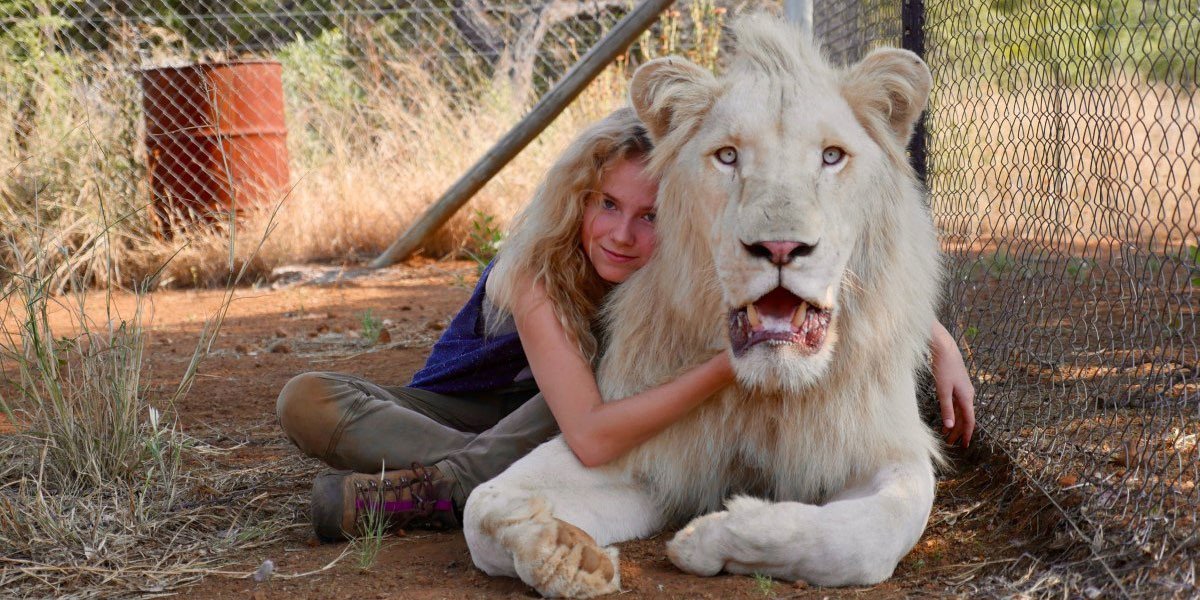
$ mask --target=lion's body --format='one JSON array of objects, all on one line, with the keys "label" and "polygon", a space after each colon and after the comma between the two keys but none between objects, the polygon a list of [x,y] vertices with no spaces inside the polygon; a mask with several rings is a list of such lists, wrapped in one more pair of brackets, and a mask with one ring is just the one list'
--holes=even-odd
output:
[{"label": "lion's body", "polygon": [[[938,457],[935,439],[917,415],[915,377],[924,359],[940,287],[937,243],[921,191],[903,157],[903,144],[915,118],[894,105],[881,115],[878,102],[896,102],[898,93],[873,89],[894,70],[921,83],[907,56],[888,54],[859,73],[834,70],[787,28],[759,18],[740,25],[738,55],[721,81],[670,61],[639,72],[633,84],[633,102],[657,141],[650,168],[662,177],[658,203],[658,246],[650,263],[617,288],[604,311],[609,340],[597,376],[604,398],[623,398],[673,378],[728,346],[745,308],[785,289],[790,302],[802,300],[792,319],[803,318],[821,302],[832,322],[813,350],[772,343],[734,349],[739,381],[652,439],[606,467],[576,472],[564,442],[552,441],[473,494],[467,509],[467,537],[477,564],[492,574],[517,574],[544,593],[583,596],[613,591],[620,579],[592,580],[586,546],[553,546],[562,521],[576,525],[604,544],[650,533],[677,520],[729,508],[696,520],[671,542],[672,560],[683,569],[699,573],[755,571],[822,584],[870,583],[885,578],[921,534],[932,502],[932,463]],[[750,246],[810,238],[807,252],[768,265]],[[714,146],[737,143],[737,169],[705,163]],[[851,166],[834,168],[819,162],[832,144],[853,154]],[[810,169],[797,159],[812,154],[819,160]]]},{"label": "lion's body", "polygon": [[[855,175],[875,180],[885,199],[869,204],[865,224],[846,269],[858,276],[841,287],[838,343],[825,376],[798,392],[731,388],[633,452],[623,461],[633,476],[645,480],[676,512],[688,516],[718,508],[734,492],[775,499],[822,503],[825,496],[897,459],[927,460],[935,454],[935,440],[918,418],[913,379],[923,361],[940,287],[937,241],[921,192],[904,166],[884,159],[875,163],[884,170]],[[668,146],[654,156],[664,179],[658,202],[659,243],[654,261],[616,289],[605,320],[611,339],[597,376],[605,398],[621,398],[659,383],[700,362],[726,344],[720,313],[724,306],[710,237],[702,234],[712,229],[712,219],[724,217],[722,196],[715,197]],[[704,138],[704,128],[735,128],[762,137],[786,135],[774,108],[765,102],[745,102],[744,110],[727,112],[725,123],[709,115],[688,138]],[[763,71],[750,61],[738,61],[724,79],[727,88],[736,89]],[[767,81],[768,92],[754,91],[754,96],[773,98],[792,80]],[[834,208],[855,207],[849,198],[832,197]],[[821,64],[797,54],[809,69],[822,71]],[[818,93],[837,94],[818,85]]]}]

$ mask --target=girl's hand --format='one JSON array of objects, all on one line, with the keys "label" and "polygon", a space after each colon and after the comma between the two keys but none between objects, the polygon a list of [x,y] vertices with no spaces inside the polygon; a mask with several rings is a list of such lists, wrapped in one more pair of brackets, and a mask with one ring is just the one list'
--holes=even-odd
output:
[{"label": "girl's hand", "polygon": [[939,323],[935,323],[931,345],[932,359],[932,373],[943,420],[942,434],[947,435],[947,443],[952,445],[957,442],[966,448],[969,444],[975,427],[974,406],[975,392],[959,349],[947,330]]}]

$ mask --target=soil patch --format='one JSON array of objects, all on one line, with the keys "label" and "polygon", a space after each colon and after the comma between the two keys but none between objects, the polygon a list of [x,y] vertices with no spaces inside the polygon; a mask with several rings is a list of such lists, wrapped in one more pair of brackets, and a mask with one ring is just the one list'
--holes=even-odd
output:
[{"label": "soil patch", "polygon": [[[280,539],[245,552],[220,573],[212,573],[178,597],[227,599],[312,598],[527,598],[537,596],[518,580],[488,577],[473,567],[461,532],[414,532],[388,537],[374,565],[360,569],[347,545],[317,545],[309,534],[305,501],[312,475],[322,469],[319,463],[300,454],[284,437],[274,421],[275,396],[290,377],[305,371],[338,371],[362,376],[386,384],[404,384],[423,363],[436,337],[469,295],[476,277],[473,263],[422,261],[354,277],[284,281],[275,288],[238,290],[211,356],[202,363],[194,387],[177,408],[182,426],[189,434],[229,451],[219,459],[231,469],[277,469],[280,476],[269,480],[259,497],[282,498],[294,513],[293,524]],[[681,572],[666,559],[665,546],[673,532],[620,545],[623,584],[628,598],[897,598],[942,595],[1016,559],[1030,543],[1004,514],[1005,501],[992,475],[1007,470],[994,463],[1000,459],[978,450],[955,453],[956,467],[939,482],[938,500],[926,534],[887,583],[869,588],[820,589],[742,576],[695,577]],[[221,291],[185,290],[154,293],[147,353],[151,400],[167,397],[191,358],[202,323],[221,303]],[[191,503],[250,503],[251,498],[211,497],[193,489]],[[388,335],[374,344],[364,333],[364,323],[375,318]],[[266,582],[255,582],[251,575],[268,559],[275,564],[275,575]],[[118,305],[131,308],[133,300],[121,299]]]}]

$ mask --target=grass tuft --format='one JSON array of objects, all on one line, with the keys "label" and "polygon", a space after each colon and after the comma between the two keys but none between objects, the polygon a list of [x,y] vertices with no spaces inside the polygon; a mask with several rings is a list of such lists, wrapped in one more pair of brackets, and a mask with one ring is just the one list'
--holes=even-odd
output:
[{"label": "grass tuft", "polygon": [[765,597],[768,597],[772,595],[775,582],[769,575],[758,573],[754,573],[753,578],[756,588],[761,595]]},{"label": "grass tuft", "polygon": [[[356,567],[362,571],[367,571],[374,565],[383,547],[383,539],[388,528],[388,521],[385,509],[384,473],[381,469],[379,485],[373,490],[367,491],[366,505],[365,510],[359,514],[360,523],[359,528],[362,534],[354,538],[351,543]],[[370,496],[377,493],[375,497]]]},{"label": "grass tuft", "polygon": [[496,219],[492,215],[476,210],[471,225],[469,246],[465,251],[466,255],[477,264],[477,273],[481,275],[486,267],[498,253],[503,242],[503,232],[497,225]]},{"label": "grass tuft", "polygon": [[360,322],[363,336],[369,345],[373,345],[377,343],[384,330],[384,324],[382,320],[374,314],[372,309],[369,308],[360,314]]}]

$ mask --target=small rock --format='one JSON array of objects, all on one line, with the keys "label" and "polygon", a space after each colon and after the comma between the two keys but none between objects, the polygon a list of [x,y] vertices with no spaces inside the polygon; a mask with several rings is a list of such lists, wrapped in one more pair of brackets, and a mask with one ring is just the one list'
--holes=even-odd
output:
[{"label": "small rock", "polygon": [[275,332],[275,337],[280,338],[284,338],[288,337],[288,332],[281,328],[277,328]]},{"label": "small rock", "polygon": [[1070,487],[1075,485],[1078,481],[1078,477],[1073,474],[1067,474],[1058,478],[1058,482],[1061,487]]},{"label": "small rock", "polygon": [[234,348],[235,352],[242,354],[246,354],[250,352],[250,348],[244,344],[237,344]]},{"label": "small rock", "polygon": [[274,572],[275,566],[271,559],[265,559],[253,575],[253,580],[258,583],[264,582],[270,579]]},{"label": "small rock", "polygon": [[808,587],[808,583],[802,580],[797,580],[791,585],[795,589],[805,589]]},{"label": "small rock", "polygon": [[400,308],[401,311],[411,311],[412,307],[409,305],[402,305]]},{"label": "small rock", "polygon": [[427,329],[433,331],[442,331],[445,327],[441,322],[437,321],[432,321],[427,324]]},{"label": "small rock", "polygon": [[392,342],[392,338],[388,329],[382,329],[378,337],[377,344],[387,344]]},{"label": "small rock", "polygon": [[291,348],[286,344],[282,342],[277,342],[270,347],[270,353],[286,354],[291,352]]}]

